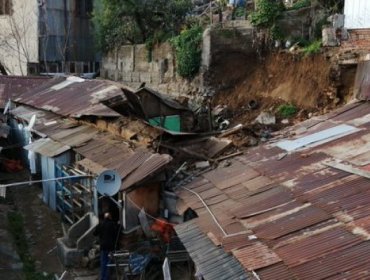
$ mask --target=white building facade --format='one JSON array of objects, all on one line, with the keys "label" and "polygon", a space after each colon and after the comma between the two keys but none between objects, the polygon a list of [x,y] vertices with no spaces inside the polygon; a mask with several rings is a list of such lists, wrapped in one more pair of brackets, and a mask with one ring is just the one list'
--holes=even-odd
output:
[{"label": "white building facade", "polygon": [[38,30],[38,0],[0,0],[0,62],[5,68],[9,75],[27,75],[27,69],[28,63],[36,63],[39,61]]},{"label": "white building facade", "polygon": [[346,0],[345,3],[344,11],[345,19],[345,28],[350,29],[366,29],[370,28],[370,1],[368,0]]}]

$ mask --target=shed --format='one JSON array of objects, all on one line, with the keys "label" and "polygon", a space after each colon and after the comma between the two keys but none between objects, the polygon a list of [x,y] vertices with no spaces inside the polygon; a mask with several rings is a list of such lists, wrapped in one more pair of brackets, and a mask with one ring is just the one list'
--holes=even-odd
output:
[{"label": "shed", "polygon": [[146,120],[153,126],[159,126],[171,131],[180,132],[180,131],[185,132],[191,131],[194,125],[194,114],[190,109],[182,105],[176,101],[166,96],[147,87],[144,87],[133,93],[125,89],[124,92],[132,109],[137,115]]}]

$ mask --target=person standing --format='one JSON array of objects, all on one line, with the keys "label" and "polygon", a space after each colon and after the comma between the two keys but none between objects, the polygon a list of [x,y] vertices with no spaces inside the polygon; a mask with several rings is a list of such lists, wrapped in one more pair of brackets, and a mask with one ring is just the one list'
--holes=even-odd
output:
[{"label": "person standing", "polygon": [[94,232],[94,235],[99,236],[100,244],[100,280],[109,280],[109,269],[107,265],[109,264],[109,257],[110,253],[114,251],[116,246],[116,242],[119,234],[118,230],[118,226],[116,222],[112,220],[112,216],[109,212],[105,212],[103,221],[99,223]]}]

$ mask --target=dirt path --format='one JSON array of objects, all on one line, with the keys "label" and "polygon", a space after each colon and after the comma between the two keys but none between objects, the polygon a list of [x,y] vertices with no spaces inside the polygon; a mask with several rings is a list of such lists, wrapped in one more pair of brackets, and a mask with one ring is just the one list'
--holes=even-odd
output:
[{"label": "dirt path", "polygon": [[13,197],[16,208],[22,215],[24,219],[24,226],[27,239],[29,246],[29,250],[34,260],[35,260],[36,270],[40,272],[46,272],[50,274],[55,274],[56,272],[59,276],[63,271],[63,267],[58,259],[55,248],[57,238],[63,236],[63,234],[59,215],[47,207],[41,200],[41,188],[36,186],[28,186],[24,187],[19,187],[13,190]]}]

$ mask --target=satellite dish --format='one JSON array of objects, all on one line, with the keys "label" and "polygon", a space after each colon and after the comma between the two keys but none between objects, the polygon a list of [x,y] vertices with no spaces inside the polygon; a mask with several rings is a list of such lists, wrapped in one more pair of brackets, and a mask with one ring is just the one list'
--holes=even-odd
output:
[{"label": "satellite dish", "polygon": [[99,175],[97,179],[96,186],[98,192],[102,195],[114,196],[120,190],[121,184],[121,178],[117,171],[113,170],[106,170]]},{"label": "satellite dish", "polygon": [[26,126],[26,130],[30,131],[33,127],[35,124],[36,120],[36,116],[35,114],[33,115],[32,116],[27,127]]}]

